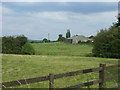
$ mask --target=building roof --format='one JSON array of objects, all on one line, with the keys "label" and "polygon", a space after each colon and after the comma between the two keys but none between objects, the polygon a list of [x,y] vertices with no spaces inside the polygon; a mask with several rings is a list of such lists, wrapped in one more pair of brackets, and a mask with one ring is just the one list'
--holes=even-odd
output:
[{"label": "building roof", "polygon": [[82,35],[77,35],[79,36],[76,35],[67,39],[72,39],[80,41],[80,40],[83,41],[90,39]]}]

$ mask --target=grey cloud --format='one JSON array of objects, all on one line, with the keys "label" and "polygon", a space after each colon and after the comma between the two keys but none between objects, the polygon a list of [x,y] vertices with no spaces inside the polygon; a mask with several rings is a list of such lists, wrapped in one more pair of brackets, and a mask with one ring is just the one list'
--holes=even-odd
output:
[{"label": "grey cloud", "polygon": [[5,3],[4,1],[3,6],[4,6],[12,9],[16,11],[17,12],[43,12],[47,11],[45,12],[60,11],[64,11],[69,12],[80,13],[87,14],[92,13],[103,12],[110,11],[114,11],[118,9],[117,4],[117,2],[65,2],[67,3],[63,2],[40,2],[36,3],[28,2],[24,3],[26,2],[21,2],[17,3],[19,2],[13,3],[11,2],[7,3],[9,2]]}]

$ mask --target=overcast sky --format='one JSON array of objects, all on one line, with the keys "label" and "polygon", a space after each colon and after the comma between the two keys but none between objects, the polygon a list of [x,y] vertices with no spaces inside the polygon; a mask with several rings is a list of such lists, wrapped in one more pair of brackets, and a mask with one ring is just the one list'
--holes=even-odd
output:
[{"label": "overcast sky", "polygon": [[2,8],[2,34],[3,36],[18,35],[24,35],[28,37],[29,39],[40,40],[41,40],[48,37],[48,32],[50,35],[50,40],[57,40],[59,34],[63,34],[64,37],[68,28],[69,29],[70,29],[72,36],[77,34],[78,35],[82,35],[87,36],[96,35],[99,30],[103,28],[103,29],[107,28],[111,26],[113,22],[116,22],[116,17],[118,13],[118,3],[116,2],[71,2],[25,2],[5,2],[1,4],[0,3],[0,8]]}]

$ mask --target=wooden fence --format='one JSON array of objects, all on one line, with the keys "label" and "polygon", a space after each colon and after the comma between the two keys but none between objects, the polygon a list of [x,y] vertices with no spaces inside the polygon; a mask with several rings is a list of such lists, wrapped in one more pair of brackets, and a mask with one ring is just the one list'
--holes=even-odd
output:
[{"label": "wooden fence", "polygon": [[71,76],[79,75],[80,74],[84,74],[92,72],[99,71],[99,80],[95,80],[93,81],[87,82],[80,84],[72,86],[66,87],[63,88],[80,88],[93,85],[98,84],[99,84],[99,89],[100,89],[104,88],[104,84],[105,82],[110,80],[117,79],[119,76],[120,78],[120,74],[116,75],[111,77],[105,78],[105,70],[108,69],[115,68],[119,68],[120,66],[120,65],[105,66],[107,65],[105,64],[99,64],[101,65],[97,68],[94,68],[88,69],[77,71],[64,73],[58,74],[51,74],[50,72],[49,76],[46,76],[34,78],[19,80],[7,82],[0,83],[0,86],[3,88],[11,87],[16,86],[18,86],[26,84],[35,83],[49,80],[49,88],[51,89],[55,88],[54,85],[54,80],[60,78]]}]

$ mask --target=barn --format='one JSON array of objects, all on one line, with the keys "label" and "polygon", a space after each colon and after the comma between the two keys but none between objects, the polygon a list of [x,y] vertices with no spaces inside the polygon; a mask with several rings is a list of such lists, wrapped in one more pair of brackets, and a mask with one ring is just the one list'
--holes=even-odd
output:
[{"label": "barn", "polygon": [[76,44],[78,44],[79,41],[83,42],[87,42],[89,39],[89,38],[82,35],[75,35],[75,36],[68,38],[65,40],[65,43]]}]

